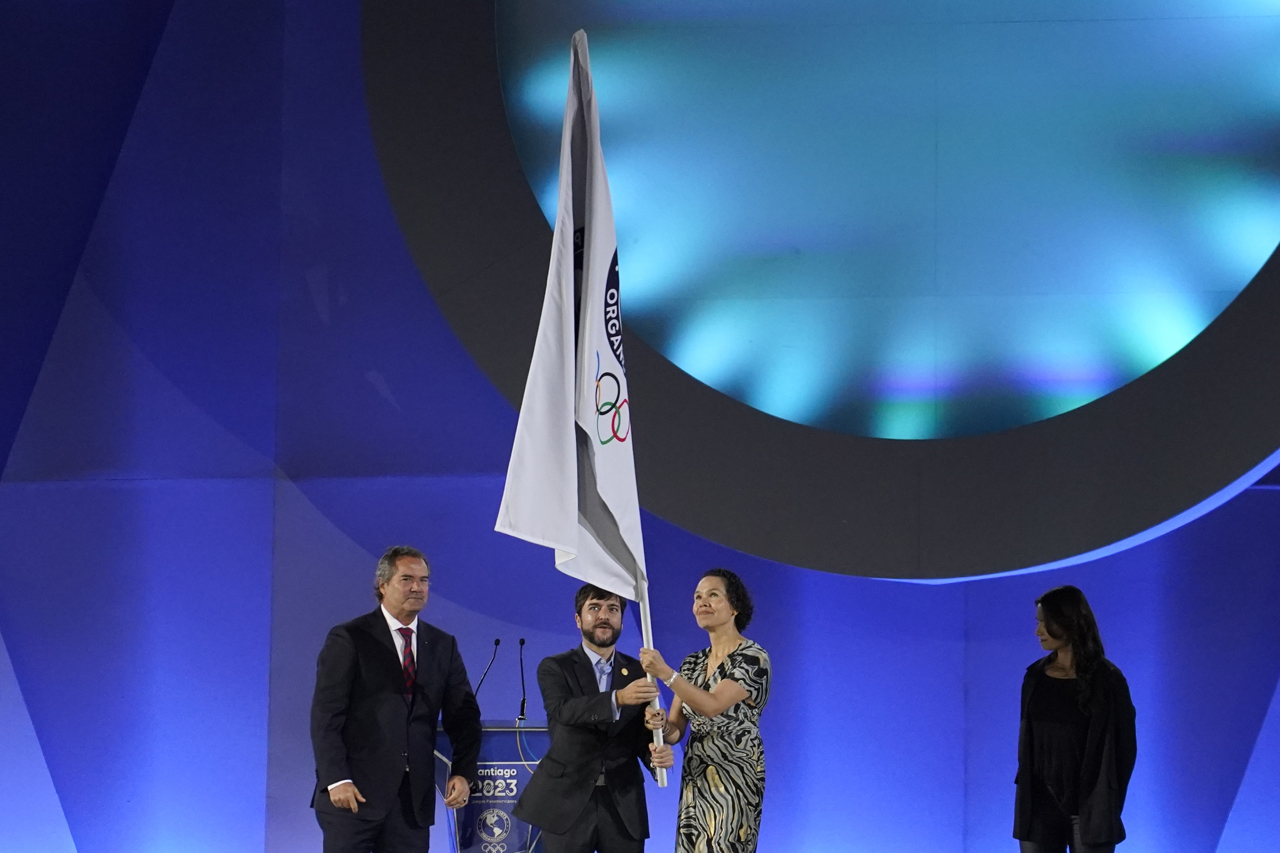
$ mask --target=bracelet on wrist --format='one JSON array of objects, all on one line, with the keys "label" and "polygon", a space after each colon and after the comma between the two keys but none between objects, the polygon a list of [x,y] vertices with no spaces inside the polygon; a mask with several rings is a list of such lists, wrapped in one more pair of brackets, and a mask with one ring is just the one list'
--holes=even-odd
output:
[{"label": "bracelet on wrist", "polygon": [[680,677],[680,672],[674,669],[670,677],[664,680],[665,685],[670,688],[678,677]]}]

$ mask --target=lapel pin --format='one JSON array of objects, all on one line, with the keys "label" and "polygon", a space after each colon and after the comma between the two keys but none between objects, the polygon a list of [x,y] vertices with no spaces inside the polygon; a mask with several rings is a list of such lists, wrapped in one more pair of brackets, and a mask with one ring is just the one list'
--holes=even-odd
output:
[{"label": "lapel pin", "polygon": [[626,668],[622,668],[621,673],[623,676],[627,676],[629,674],[627,669]]}]

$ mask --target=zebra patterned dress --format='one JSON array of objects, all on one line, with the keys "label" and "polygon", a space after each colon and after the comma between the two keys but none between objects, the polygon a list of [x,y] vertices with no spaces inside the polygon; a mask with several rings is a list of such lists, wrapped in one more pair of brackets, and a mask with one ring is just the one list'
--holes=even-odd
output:
[{"label": "zebra patterned dress", "polygon": [[680,666],[680,674],[695,686],[710,691],[723,679],[732,679],[747,691],[747,699],[710,718],[698,714],[686,704],[682,707],[691,729],[684,756],[676,853],[752,853],[756,850],[765,782],[764,754],[758,723],[769,694],[770,664],[767,652],[752,640],[744,640],[735,651],[731,652],[709,678],[706,671],[710,648],[689,655]]}]

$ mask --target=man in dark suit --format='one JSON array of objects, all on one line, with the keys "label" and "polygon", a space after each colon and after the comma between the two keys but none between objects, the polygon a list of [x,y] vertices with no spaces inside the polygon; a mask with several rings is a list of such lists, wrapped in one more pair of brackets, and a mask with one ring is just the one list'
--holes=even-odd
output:
[{"label": "man in dark suit", "polygon": [[481,732],[479,711],[454,637],[417,619],[427,600],[430,571],[422,552],[405,545],[389,548],[378,562],[374,585],[379,609],[331,629],[320,653],[311,716],[311,735],[316,762],[317,784],[311,801],[324,835],[324,853],[422,853],[429,848],[429,828],[434,822],[434,756],[437,721],[441,719],[453,747],[452,773],[445,791],[445,805],[454,809],[466,804],[471,780],[475,779]]},{"label": "man in dark suit", "polygon": [[512,813],[517,817],[542,829],[545,853],[640,853],[649,834],[641,762],[650,767],[672,767],[673,759],[670,745],[655,746],[642,708],[659,694],[656,685],[646,679],[637,660],[614,650],[621,629],[625,602],[620,596],[588,584],[579,590],[575,599],[576,622],[584,638],[581,646],[543,660],[537,671],[552,742]]}]

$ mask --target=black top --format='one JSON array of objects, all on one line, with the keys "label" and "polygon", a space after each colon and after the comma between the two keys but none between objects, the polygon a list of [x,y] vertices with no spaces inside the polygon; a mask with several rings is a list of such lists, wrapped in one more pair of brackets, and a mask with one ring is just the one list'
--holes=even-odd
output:
[{"label": "black top", "polygon": [[[1134,709],[1124,676],[1114,664],[1104,659],[1093,672],[1087,714],[1087,729],[1077,777],[1077,793],[1080,840],[1082,844],[1098,846],[1117,844],[1126,837],[1121,815],[1137,752]],[[1023,680],[1013,834],[1016,839],[1045,842],[1051,839],[1039,835],[1045,827],[1038,811],[1044,802],[1054,813],[1063,814],[1036,773],[1035,724],[1032,720],[1031,704],[1039,705],[1038,693],[1063,686],[1056,680],[1044,677],[1044,670],[1051,659],[1051,655],[1030,665]],[[1070,713],[1072,703],[1055,703],[1059,709]],[[1057,823],[1069,828],[1070,820],[1062,817]],[[1062,837],[1055,833],[1055,843],[1060,843]]]},{"label": "black top", "polygon": [[1034,775],[1044,786],[1065,815],[1076,815],[1079,811],[1079,782],[1088,734],[1089,718],[1079,707],[1080,684],[1077,679],[1054,678],[1042,671],[1035,689],[1031,694],[1027,715],[1030,728]]}]

